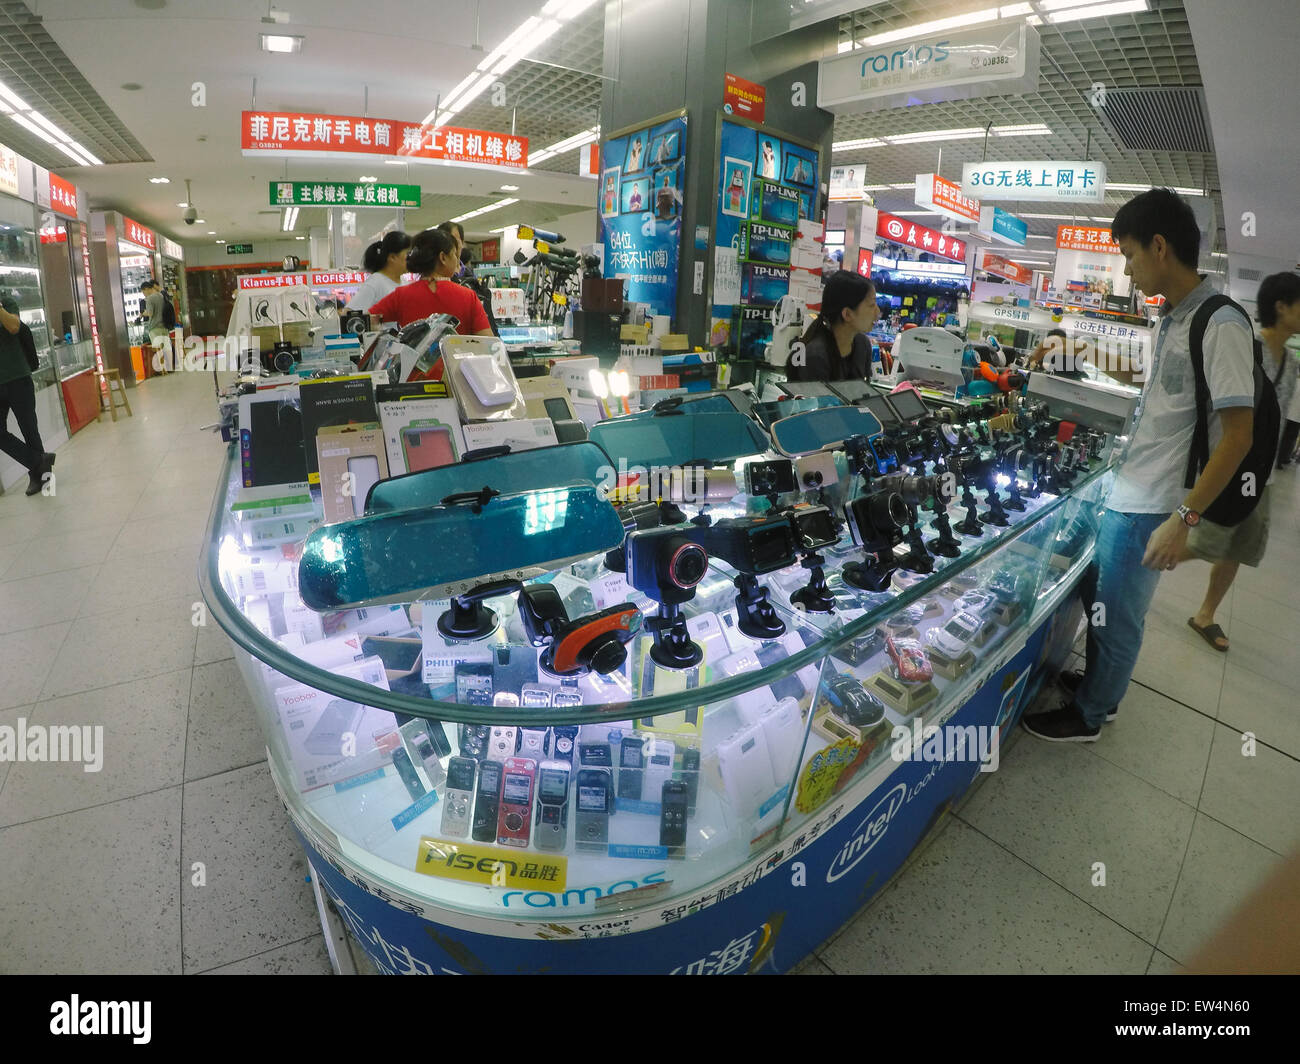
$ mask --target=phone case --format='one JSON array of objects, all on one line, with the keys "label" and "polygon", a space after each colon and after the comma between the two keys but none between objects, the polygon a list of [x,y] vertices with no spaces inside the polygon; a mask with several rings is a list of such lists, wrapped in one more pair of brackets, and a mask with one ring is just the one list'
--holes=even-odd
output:
[{"label": "phone case", "polygon": [[408,473],[412,473],[454,464],[457,458],[450,429],[445,425],[417,427],[409,426],[401,431],[401,440]]}]

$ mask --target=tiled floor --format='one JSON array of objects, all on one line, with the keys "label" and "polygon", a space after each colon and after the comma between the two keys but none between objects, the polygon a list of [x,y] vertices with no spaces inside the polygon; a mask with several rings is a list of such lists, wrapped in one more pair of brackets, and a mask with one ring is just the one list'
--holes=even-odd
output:
[{"label": "tiled floor", "polygon": [[[60,449],[53,498],[0,497],[0,722],[105,723],[108,736],[102,772],[89,774],[65,765],[0,764],[0,972],[306,973],[330,970],[304,863],[263,764],[263,744],[224,637],[191,623],[199,546],[222,450],[216,438],[197,429],[215,418],[210,376],[181,374],[148,382],[131,394],[134,418],[92,425]],[[1021,734],[1001,764],[877,899],[802,965],[803,974],[879,972],[1171,972],[1300,837],[1300,672],[1294,668],[1294,633],[1300,630],[1300,493],[1290,472],[1275,486],[1273,539],[1261,570],[1244,570],[1219,618],[1235,643],[1229,655],[1215,654],[1185,627],[1203,588],[1205,565],[1184,566],[1161,581],[1136,679],[1120,714],[1098,744],[1061,747]],[[1257,736],[1255,757],[1241,756],[1245,731]],[[1106,886],[1093,886],[1095,862],[1106,865]]]}]

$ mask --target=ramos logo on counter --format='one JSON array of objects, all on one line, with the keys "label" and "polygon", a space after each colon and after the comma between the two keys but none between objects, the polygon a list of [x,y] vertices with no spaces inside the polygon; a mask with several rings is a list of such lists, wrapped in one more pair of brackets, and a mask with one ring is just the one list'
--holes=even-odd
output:
[{"label": "ramos logo on counter", "polygon": [[425,837],[420,840],[415,869],[422,874],[491,886],[528,887],[550,891],[563,891],[566,883],[567,858],[543,856],[536,854],[516,854],[500,849],[456,843]]}]

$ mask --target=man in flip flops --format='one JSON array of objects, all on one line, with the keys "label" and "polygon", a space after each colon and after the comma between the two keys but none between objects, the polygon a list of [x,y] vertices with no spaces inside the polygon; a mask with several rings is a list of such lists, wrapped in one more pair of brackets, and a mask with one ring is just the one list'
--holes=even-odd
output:
[{"label": "man in flip flops", "polygon": [[[1214,619],[1217,608],[1231,586],[1241,565],[1257,567],[1263,559],[1269,533],[1269,493],[1266,485],[1256,507],[1242,523],[1230,528],[1204,520],[1188,534],[1187,550],[1197,558],[1211,563],[1210,577],[1204,600],[1196,615],[1188,619],[1189,626],[1217,651],[1227,652],[1230,641]],[[1287,272],[1271,275],[1262,281],[1257,297],[1264,370],[1270,380],[1278,379],[1277,394],[1280,410],[1287,411],[1296,387],[1295,370],[1278,374],[1279,367],[1290,356],[1286,349],[1287,339],[1300,331],[1300,274]]]},{"label": "man in flip flops", "polygon": [[1116,214],[1111,231],[1125,258],[1125,272],[1142,292],[1165,297],[1151,355],[1140,371],[1144,380],[1099,360],[1098,369],[1126,383],[1141,384],[1143,391],[1134,428],[1098,529],[1095,558],[1080,587],[1089,620],[1085,671],[1061,677],[1072,697],[1058,709],[1024,717],[1023,726],[1037,737],[1056,742],[1090,742],[1098,740],[1102,724],[1115,718],[1140,654],[1145,619],[1161,573],[1192,557],[1187,544],[1192,527],[1225,489],[1252,447],[1254,418],[1254,356],[1251,323],[1232,307],[1220,307],[1210,318],[1203,337],[1204,371],[1210,394],[1210,458],[1190,490],[1182,486],[1196,424],[1195,377],[1191,361],[1190,326],[1198,306],[1217,290],[1196,272],[1201,234],[1193,210],[1170,189],[1153,189],[1131,199]]}]

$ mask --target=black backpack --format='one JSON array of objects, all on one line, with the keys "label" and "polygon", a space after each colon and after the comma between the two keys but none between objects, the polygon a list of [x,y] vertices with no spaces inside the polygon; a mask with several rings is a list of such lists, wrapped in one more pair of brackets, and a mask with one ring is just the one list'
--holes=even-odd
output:
[{"label": "black backpack", "polygon": [[[1276,457],[1281,426],[1281,414],[1275,387],[1286,367],[1287,359],[1283,357],[1276,377],[1270,380],[1263,368],[1263,354],[1260,340],[1253,341],[1254,369],[1254,404],[1253,437],[1251,448],[1229,484],[1202,515],[1205,519],[1224,526],[1235,526],[1244,521],[1255,509]],[[1195,377],[1196,423],[1183,486],[1190,490],[1209,459],[1209,417],[1210,393],[1204,370],[1203,338],[1210,318],[1222,306],[1233,306],[1245,320],[1247,328],[1253,332],[1247,312],[1227,295],[1215,294],[1204,300],[1193,315],[1189,332],[1191,359]],[[1255,490],[1252,495],[1241,490],[1247,473],[1252,474]]]},{"label": "black backpack", "polygon": [[162,323],[169,332],[175,329],[176,325],[176,317],[174,305],[169,297],[164,293],[162,297]]}]

